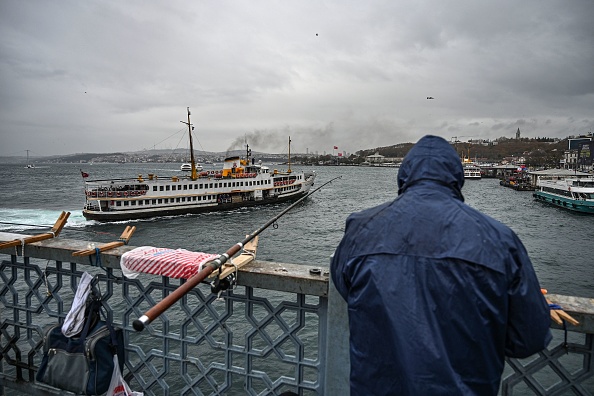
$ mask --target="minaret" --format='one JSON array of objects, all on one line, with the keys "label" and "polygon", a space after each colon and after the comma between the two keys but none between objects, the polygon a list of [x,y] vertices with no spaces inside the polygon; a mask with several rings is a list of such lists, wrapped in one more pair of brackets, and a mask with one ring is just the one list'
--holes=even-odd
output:
[{"label": "minaret", "polygon": [[518,127],[516,134],[516,140],[520,140],[520,130]]}]

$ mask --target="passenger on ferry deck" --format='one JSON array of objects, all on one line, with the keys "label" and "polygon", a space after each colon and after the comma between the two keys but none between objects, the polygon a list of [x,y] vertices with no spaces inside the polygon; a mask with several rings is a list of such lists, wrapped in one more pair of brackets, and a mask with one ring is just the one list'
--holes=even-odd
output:
[{"label": "passenger on ferry deck", "polygon": [[506,356],[524,358],[544,349],[550,341],[550,312],[527,252],[521,241],[511,229],[465,204],[461,191],[465,179],[460,157],[446,140],[435,136],[425,136],[409,151],[398,172],[398,196],[395,200],[348,216],[344,235],[331,261],[331,276],[336,287],[348,304],[350,339],[350,386],[352,395],[497,395]]}]

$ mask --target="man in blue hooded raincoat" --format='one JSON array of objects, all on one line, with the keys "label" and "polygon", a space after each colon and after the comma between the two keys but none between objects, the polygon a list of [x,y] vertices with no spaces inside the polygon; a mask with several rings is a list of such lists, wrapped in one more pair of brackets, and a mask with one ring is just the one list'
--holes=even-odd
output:
[{"label": "man in blue hooded raincoat", "polygon": [[461,192],[464,176],[460,158],[448,142],[437,136],[424,136],[410,151],[401,165],[398,175],[398,196],[394,201],[350,215],[346,223],[345,234],[335,253],[331,265],[331,275],[337,289],[347,302],[349,316],[351,373],[351,395],[497,395],[504,366],[504,357],[527,357],[545,348],[550,340],[550,312],[525,248],[517,236],[510,228],[464,204]]}]

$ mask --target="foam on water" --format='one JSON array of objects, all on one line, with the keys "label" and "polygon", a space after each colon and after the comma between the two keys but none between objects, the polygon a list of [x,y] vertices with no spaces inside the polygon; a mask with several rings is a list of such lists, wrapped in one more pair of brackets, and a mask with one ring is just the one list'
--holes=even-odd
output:
[{"label": "foam on water", "polygon": [[[28,209],[0,208],[0,231],[7,232],[15,232],[39,230],[43,228],[52,228],[59,217],[62,211],[58,210]],[[66,227],[73,228],[81,228],[93,223],[86,220],[82,215],[81,210],[70,210],[71,213],[67,222]]]}]

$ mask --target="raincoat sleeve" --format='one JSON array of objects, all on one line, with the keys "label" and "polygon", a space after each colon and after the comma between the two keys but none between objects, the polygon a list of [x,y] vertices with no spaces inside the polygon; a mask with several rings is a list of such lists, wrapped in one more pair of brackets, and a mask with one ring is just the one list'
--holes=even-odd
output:
[{"label": "raincoat sleeve", "polygon": [[527,253],[520,240],[516,238],[518,246],[515,259],[518,266],[516,273],[508,291],[509,304],[508,311],[508,321],[505,350],[506,356],[516,358],[525,358],[546,348],[552,338],[550,330],[550,309],[541,291],[539,283]]},{"label": "raincoat sleeve", "polygon": [[349,237],[348,231],[351,218],[347,219],[345,233],[332,258],[330,271],[333,283],[342,297],[347,301],[348,291],[350,287],[350,283],[346,276],[347,264],[349,253],[347,248],[349,245],[348,241]]},{"label": "raincoat sleeve", "polygon": [[343,256],[345,255],[343,250],[341,248],[343,243],[341,243],[336,250],[332,258],[331,263],[331,269],[330,269],[332,280],[335,286],[339,293],[346,301],[348,293],[349,286],[344,274],[345,264]]}]

